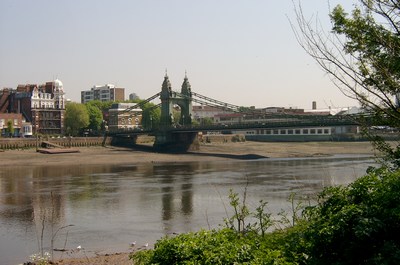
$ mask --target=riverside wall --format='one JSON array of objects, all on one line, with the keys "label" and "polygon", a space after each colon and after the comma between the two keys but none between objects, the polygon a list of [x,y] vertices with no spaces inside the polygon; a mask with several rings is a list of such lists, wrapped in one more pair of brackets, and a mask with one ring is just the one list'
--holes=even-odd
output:
[{"label": "riverside wall", "polygon": [[[0,138],[0,150],[17,149],[28,149],[33,148],[40,147],[43,142],[49,142],[53,144],[58,145],[65,147],[74,147],[97,146],[102,146],[104,138],[102,137],[73,137],[57,138],[41,137],[37,139],[35,138]],[[112,139],[107,137],[105,145],[110,145]]]},{"label": "riverside wall", "polygon": [[[21,149],[32,149],[37,147],[40,148],[43,142],[48,142],[65,147],[71,147],[102,146],[104,138],[102,137],[69,137],[61,138],[41,137],[37,139],[35,138],[0,138],[0,150]],[[245,141],[244,135],[204,135],[199,137],[200,144],[215,143],[225,143],[232,142]],[[138,137],[136,143],[139,144],[144,144],[153,143],[156,138],[152,136],[143,135]],[[105,145],[112,145],[113,138],[107,137]]]}]

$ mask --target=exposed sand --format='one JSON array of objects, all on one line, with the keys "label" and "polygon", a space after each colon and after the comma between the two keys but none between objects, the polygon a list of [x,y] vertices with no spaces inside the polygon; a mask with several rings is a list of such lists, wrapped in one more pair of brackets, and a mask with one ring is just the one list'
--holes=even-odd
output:
[{"label": "exposed sand", "polygon": [[[86,165],[146,163],[161,162],[209,161],[235,159],[246,159],[265,158],[326,156],[338,154],[358,154],[373,155],[374,151],[370,142],[318,142],[296,143],[277,143],[255,142],[242,142],[240,143],[225,143],[201,145],[200,150],[186,154],[174,154],[156,153],[151,151],[148,145],[138,149],[115,147],[99,147],[79,148],[80,153],[48,154],[37,153],[36,150],[11,150],[0,152],[0,166],[24,166],[47,165]],[[56,264],[64,265],[69,264],[74,265],[81,264],[114,264],[123,265],[132,263],[129,259],[129,253],[113,253],[94,257],[76,258],[70,258],[57,261]]]},{"label": "exposed sand", "polygon": [[150,151],[150,146],[145,146],[139,149],[135,149],[118,147],[90,147],[79,148],[80,153],[45,154],[36,152],[36,149],[22,150],[7,150],[0,153],[0,166],[17,166],[52,165],[77,165],[126,164],[138,163],[167,162],[211,161],[229,159],[245,159],[287,157],[300,157],[321,156],[339,154],[374,154],[374,150],[369,142],[318,142],[296,143],[277,143],[255,142],[243,142],[239,143],[226,143],[201,145],[199,151],[190,152],[186,154],[174,154],[158,153]]}]

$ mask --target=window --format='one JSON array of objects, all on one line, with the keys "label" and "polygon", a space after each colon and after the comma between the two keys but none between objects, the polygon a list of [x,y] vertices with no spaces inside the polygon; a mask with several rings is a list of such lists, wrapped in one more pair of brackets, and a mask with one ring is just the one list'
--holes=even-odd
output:
[{"label": "window", "polygon": [[324,129],[324,134],[329,134],[329,129]]},{"label": "window", "polygon": [[279,130],[273,130],[273,134],[279,134]]},{"label": "window", "polygon": [[301,130],[300,129],[296,129],[295,132],[295,134],[301,134]]},{"label": "window", "polygon": [[266,130],[265,134],[266,133],[268,135],[272,134],[271,133],[271,130]]},{"label": "window", "polygon": [[286,130],[280,130],[280,134],[286,134]]},{"label": "window", "polygon": [[303,134],[308,134],[309,133],[308,129],[303,129]]},{"label": "window", "polygon": [[314,129],[310,129],[310,134],[315,134],[316,132],[316,130]]},{"label": "window", "polygon": [[317,132],[318,134],[322,134],[323,130],[322,129],[318,129]]},{"label": "window", "polygon": [[18,119],[14,119],[14,125],[17,126],[18,124]]},{"label": "window", "polygon": [[289,134],[293,134],[293,130],[291,129],[286,132]]}]

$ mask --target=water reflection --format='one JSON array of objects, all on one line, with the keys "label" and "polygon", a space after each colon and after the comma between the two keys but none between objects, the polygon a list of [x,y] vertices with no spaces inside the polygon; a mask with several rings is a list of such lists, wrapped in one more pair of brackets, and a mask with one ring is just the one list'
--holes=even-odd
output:
[{"label": "water reflection", "polygon": [[[248,191],[248,201],[252,207],[261,199],[268,202],[269,210],[276,213],[287,206],[286,200],[292,191],[304,196],[311,196],[326,186],[348,183],[364,173],[367,167],[372,164],[372,160],[365,157],[336,157],[315,159],[271,159],[247,161],[182,163],[160,163],[119,166],[63,167],[42,167],[0,168],[0,252],[1,262],[7,264],[22,263],[31,253],[37,253],[41,245],[46,249],[50,249],[50,239],[58,228],[68,225],[75,225],[59,233],[54,243],[54,247],[62,248],[67,240],[67,248],[73,248],[78,245],[85,245],[88,251],[124,251],[130,241],[154,242],[163,235],[217,227],[227,215],[225,208],[229,205],[228,198],[229,188],[239,192],[247,185]],[[40,240],[42,229],[45,233]]]}]

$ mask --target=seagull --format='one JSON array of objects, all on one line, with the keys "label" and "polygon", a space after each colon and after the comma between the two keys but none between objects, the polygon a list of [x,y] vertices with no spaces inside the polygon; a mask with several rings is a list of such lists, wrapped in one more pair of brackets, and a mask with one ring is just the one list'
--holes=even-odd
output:
[{"label": "seagull", "polygon": [[135,247],[136,243],[136,241],[134,241],[130,243],[131,248],[132,247]]},{"label": "seagull", "polygon": [[82,248],[80,244],[78,247],[77,245],[77,250],[81,250]]},{"label": "seagull", "polygon": [[146,248],[148,247],[149,243],[147,243],[143,246]]}]

